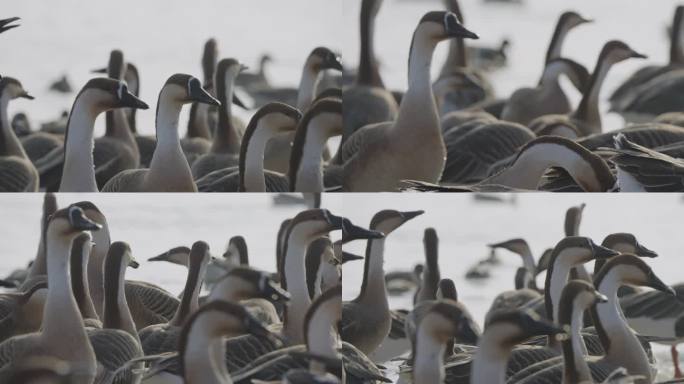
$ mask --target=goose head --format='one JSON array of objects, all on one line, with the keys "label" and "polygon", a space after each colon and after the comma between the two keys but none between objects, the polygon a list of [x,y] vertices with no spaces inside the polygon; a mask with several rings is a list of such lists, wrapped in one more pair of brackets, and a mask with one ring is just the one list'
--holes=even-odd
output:
[{"label": "goose head", "polygon": [[116,241],[111,244],[107,257],[106,263],[109,264],[111,259],[113,264],[118,266],[123,265],[136,269],[139,267],[139,263],[135,259],[132,254],[130,246],[125,242],[120,241]]},{"label": "goose head", "polygon": [[515,278],[514,276],[515,288],[516,290],[528,288],[532,287],[535,282],[534,277],[528,269],[524,267],[519,267],[516,271]]},{"label": "goose head", "polygon": [[574,236],[578,235],[583,209],[585,208],[586,204],[583,203],[578,206],[574,206],[569,208],[566,212],[564,227],[566,236]]},{"label": "goose head", "polygon": [[438,300],[427,309],[424,315],[420,317],[418,327],[428,331],[432,338],[439,343],[443,344],[455,338],[461,339],[467,336],[468,325],[469,321],[467,310],[458,302],[446,299],[444,300]]},{"label": "goose head", "polygon": [[81,208],[87,217],[91,220],[106,227],[107,223],[106,218],[96,205],[89,201],[80,201],[71,205]]},{"label": "goose head", "polygon": [[179,247],[174,247],[156,256],[149,258],[148,261],[164,261],[183,266],[188,266],[188,261],[190,252],[190,248],[185,246],[177,246]]},{"label": "goose head", "polygon": [[594,21],[591,19],[587,19],[582,16],[574,11],[566,11],[560,16],[558,24],[562,26],[564,30],[568,31],[569,30],[574,28],[582,24],[588,23],[592,23]]},{"label": "goose head", "polygon": [[564,261],[574,265],[582,264],[595,259],[607,259],[618,255],[618,252],[606,247],[594,243],[590,238],[577,236],[568,236],[559,242],[554,249],[554,255],[552,255],[552,262],[555,263],[561,256]]},{"label": "goose head", "polygon": [[225,260],[230,263],[236,265],[243,265],[248,264],[248,251],[246,242],[243,236],[238,235],[230,238],[227,249],[222,255]]},{"label": "goose head", "polygon": [[[448,279],[442,279],[439,281],[437,293],[436,294],[438,299],[447,299],[457,301],[458,299],[456,288],[453,280],[446,278]],[[417,265],[414,269],[414,273],[416,272],[415,269],[421,265]],[[422,271],[422,265],[421,268]]]},{"label": "goose head", "polygon": [[288,232],[289,238],[295,234],[299,236],[303,236],[307,243],[309,243],[318,238],[328,234],[331,231],[343,229],[343,224],[344,218],[334,215],[326,209],[317,208],[303,211],[296,215],[289,223]]},{"label": "goose head", "polygon": [[324,47],[316,47],[310,54],[308,58],[306,63],[307,67],[313,70],[314,72],[318,72],[324,70],[331,69],[339,71],[343,71],[343,67],[339,56],[328,48]]},{"label": "goose head", "polygon": [[[214,81],[214,88],[217,98],[223,105],[227,107],[234,103],[243,108],[247,108],[243,102],[234,94],[228,94],[228,90],[232,90],[235,80],[241,72],[245,71],[248,67],[242,64],[238,60],[231,58],[227,58],[218,62],[216,69]],[[227,100],[230,96],[231,100]]]},{"label": "goose head", "polygon": [[91,113],[95,115],[103,112],[117,108],[124,108],[147,109],[149,108],[147,104],[129,92],[127,84],[118,80],[107,78],[97,78],[89,80],[76,98],[85,97],[92,103]]},{"label": "goose head", "polygon": [[676,292],[670,287],[662,281],[646,263],[646,262],[634,255],[628,254],[624,254],[615,257],[608,261],[601,269],[594,279],[594,285],[601,290],[601,284],[611,276],[622,284],[626,284],[638,286],[646,286],[676,296]]},{"label": "goose head", "polygon": [[571,280],[563,289],[560,301],[559,316],[559,323],[565,328],[566,332],[571,332],[568,328],[574,311],[578,311],[583,312],[598,303],[604,303],[608,301],[607,297],[596,290],[593,285],[582,280]]},{"label": "goose head", "polygon": [[18,17],[13,17],[9,18],[0,20],[0,33],[2,33],[14,28],[20,26],[19,24],[15,24],[11,25],[11,23],[21,19]]},{"label": "goose head", "polygon": [[206,268],[212,257],[209,251],[209,246],[206,242],[202,241],[196,241],[192,246],[189,254],[188,263],[188,268],[191,270],[197,268],[201,271],[199,276],[203,277]]},{"label": "goose head", "polygon": [[23,87],[21,83],[17,80],[13,78],[9,77],[3,77],[0,81],[0,100],[6,103],[10,100],[21,98],[32,100],[34,99]]},{"label": "goose head", "polygon": [[657,253],[647,248],[639,243],[634,235],[629,233],[614,233],[609,235],[603,240],[602,245],[621,253],[635,254],[636,256],[653,258],[658,256]]},{"label": "goose head", "polygon": [[514,310],[512,311],[500,311],[490,316],[484,330],[483,339],[495,340],[500,348],[510,349],[521,342],[531,337],[538,336],[553,336],[563,333],[563,330],[550,322],[543,319],[537,314],[530,310],[524,311]]},{"label": "goose head", "polygon": [[82,231],[98,231],[102,226],[88,218],[80,207],[73,205],[69,206],[69,207],[56,211],[51,218],[48,225],[48,232],[74,238],[79,235]]},{"label": "goose head", "polygon": [[160,100],[162,96],[167,100],[169,100],[181,105],[195,102],[217,106],[221,105],[220,102],[205,90],[198,79],[190,75],[178,73],[168,78],[160,94]]},{"label": "goose head", "polygon": [[430,38],[437,42],[451,38],[460,38],[479,39],[479,36],[473,32],[465,28],[454,13],[442,11],[433,11],[425,14],[421,19],[419,23],[418,30],[424,31]]},{"label": "goose head", "polygon": [[531,252],[528,244],[525,239],[519,238],[512,239],[496,243],[488,244],[488,247],[495,249],[502,248],[521,256],[532,253]]},{"label": "goose head", "polygon": [[375,214],[372,219],[370,225],[370,229],[374,231],[380,232],[386,236],[388,235],[408,221],[423,214],[424,210],[414,211],[407,211],[403,212],[394,210],[384,210]]},{"label": "goose head", "polygon": [[271,102],[260,108],[252,117],[244,133],[243,144],[241,147],[241,157],[245,157],[247,152],[247,145],[257,130],[266,130],[272,135],[276,135],[295,131],[302,117],[301,112],[297,109],[286,104],[277,102]]},{"label": "goose head", "polygon": [[599,57],[599,61],[605,62],[609,64],[615,64],[630,58],[639,58],[644,59],[648,57],[643,54],[639,53],[635,51],[623,42],[617,40],[613,40],[606,43],[603,48]]},{"label": "goose head", "polygon": [[290,294],[281,288],[269,274],[247,267],[235,267],[222,278],[212,289],[210,296],[210,300],[228,300],[229,297],[237,299],[229,301],[243,300],[253,298],[263,298],[275,302],[285,302],[289,300]]}]

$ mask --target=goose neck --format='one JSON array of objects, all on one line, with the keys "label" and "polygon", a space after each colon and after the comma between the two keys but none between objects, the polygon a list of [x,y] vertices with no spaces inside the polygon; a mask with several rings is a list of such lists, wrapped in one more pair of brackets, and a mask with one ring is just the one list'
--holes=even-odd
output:
[{"label": "goose neck", "polygon": [[264,159],[266,146],[270,139],[278,134],[260,119],[256,128],[252,135],[243,139],[242,145],[246,147],[245,155],[240,157],[240,166],[241,190],[247,192],[266,192],[266,188],[264,172]]},{"label": "goose neck", "polygon": [[570,327],[569,339],[566,339],[561,342],[564,362],[563,381],[564,384],[575,383],[592,383],[591,373],[585,358],[587,351],[581,332],[583,326],[584,308],[580,305],[574,305],[567,318],[564,316],[558,320],[561,325]]},{"label": "goose neck", "polygon": [[467,52],[464,39],[458,38],[454,38],[449,41],[449,46],[446,60],[440,73],[440,78],[452,75],[454,73],[467,67]]},{"label": "goose neck", "polygon": [[283,267],[286,283],[286,289],[291,293],[291,298],[285,314],[283,328],[283,332],[290,344],[300,344],[305,342],[303,332],[305,314],[311,303],[311,301],[308,290],[305,263],[306,250],[310,242],[307,235],[301,225],[296,225],[291,231],[286,244],[283,262]]},{"label": "goose neck", "polygon": [[215,315],[205,314],[195,319],[188,334],[188,342],[184,351],[182,351],[184,379],[189,383],[224,384],[233,384],[224,362],[225,350],[225,346],[222,338],[223,334],[220,329],[219,323],[219,319],[214,319]]},{"label": "goose neck", "polygon": [[191,260],[185,285],[182,296],[181,302],[175,313],[173,318],[169,321],[169,325],[177,326],[181,326],[188,317],[198,309],[199,305],[199,296],[208,261],[202,260],[202,262]]},{"label": "goose neck", "polygon": [[357,301],[373,306],[374,310],[382,311],[386,310],[389,311],[389,307],[385,283],[383,266],[384,262],[384,254],[385,238],[380,239],[371,239],[367,241],[366,255],[364,263],[364,272],[361,289]]},{"label": "goose neck", "polygon": [[323,192],[324,188],[323,179],[323,152],[326,144],[331,135],[331,130],[328,126],[324,114],[312,118],[304,129],[305,138],[301,145],[301,150],[292,150],[292,156],[300,155],[301,157],[298,162],[298,167],[290,172],[295,172],[293,178],[294,184],[290,186],[291,191],[304,192]]},{"label": "goose neck", "polygon": [[320,80],[320,69],[317,67],[307,62],[303,69],[298,90],[298,93],[296,107],[301,111],[307,111],[315,98],[317,93],[318,84]]},{"label": "goose neck", "polygon": [[473,363],[471,379],[473,383],[484,383],[501,384],[505,383],[506,369],[508,359],[510,352],[503,347],[497,337],[489,332],[485,332],[481,337],[477,351],[473,359]]},{"label": "goose neck", "polygon": [[91,251],[87,267],[88,281],[88,285],[92,300],[99,318],[102,319],[104,314],[104,301],[105,297],[104,286],[104,264],[111,242],[107,223],[103,219],[101,230],[92,232],[92,237],[94,244]]},{"label": "goose neck", "polygon": [[558,321],[559,304],[563,288],[564,288],[568,280],[568,277],[572,268],[577,263],[572,261],[571,260],[572,247],[560,252],[547,272],[547,281],[545,285],[545,293],[544,298],[547,311],[547,316],[554,321]]},{"label": "goose neck", "polygon": [[222,105],[219,108],[218,125],[211,149],[211,153],[239,153],[241,139],[233,123],[232,104],[234,89],[234,85],[235,77],[230,73],[226,73],[222,82],[218,81],[217,96]]},{"label": "goose neck", "polygon": [[91,249],[91,244],[82,244],[78,247],[75,240],[72,250],[72,259],[70,264],[71,270],[71,274],[72,288],[74,293],[74,297],[76,301],[83,319],[99,319],[97,314],[91,297],[86,273],[89,260],[89,256]]},{"label": "goose neck", "polygon": [[360,34],[361,38],[360,43],[361,44],[359,66],[357,80],[357,84],[384,88],[384,86],[378,68],[374,53],[374,41],[375,19],[378,10],[372,8],[380,6],[374,4],[381,0],[375,1],[366,1],[362,2],[360,26],[361,29]]},{"label": "goose neck", "polygon": [[566,37],[571,28],[567,24],[562,22],[560,19],[557,24],[548,47],[546,57],[545,64],[554,59],[560,58],[562,55],[561,53],[563,44]]},{"label": "goose neck", "polygon": [[99,192],[95,177],[93,153],[94,145],[93,133],[94,125],[98,112],[88,96],[89,91],[81,93],[75,101],[68,119],[64,150],[65,154],[63,171],[59,191],[64,192]]},{"label": "goose neck", "polygon": [[[572,114],[572,117],[580,120],[590,126],[595,131],[587,132],[581,132],[585,135],[601,131],[601,119],[599,107],[599,97],[601,88],[606,77],[612,65],[609,61],[605,59],[605,56],[601,55],[598,60],[596,67],[590,78],[589,83],[577,108]],[[581,128],[585,124],[579,124]]]},{"label": "goose neck", "polygon": [[20,141],[14,132],[13,128],[11,126],[8,116],[8,105],[11,97],[5,93],[0,98],[0,156],[16,156],[25,159],[29,159]]},{"label": "goose neck", "polygon": [[680,12],[679,9],[676,13],[672,26],[671,35],[670,58],[670,65],[683,65],[684,63],[684,11]]},{"label": "goose neck", "polygon": [[211,140],[212,138],[211,128],[209,126],[208,117],[209,105],[202,103],[192,103],[190,110],[190,114],[187,127],[186,138],[192,138],[197,137]]},{"label": "goose neck", "polygon": [[108,329],[117,329],[125,331],[135,338],[139,342],[138,332],[129,309],[125,293],[125,272],[127,265],[119,259],[119,263],[115,263],[105,270],[105,290],[104,315],[103,328]]},{"label": "goose neck", "polygon": [[625,368],[633,375],[643,375],[646,379],[645,383],[652,383],[652,373],[646,353],[634,333],[629,327],[619,306],[618,290],[620,286],[624,284],[617,270],[610,270],[599,283],[597,289],[608,298],[608,302],[596,304],[592,309],[592,317],[603,348],[606,352],[604,359]]},{"label": "goose neck", "polygon": [[337,358],[337,352],[335,348],[338,343],[338,339],[336,333],[333,328],[340,319],[340,313],[335,311],[335,305],[339,312],[339,303],[326,303],[319,307],[307,325],[307,335],[306,340],[307,350],[314,354],[333,358]]},{"label": "goose neck", "polygon": [[[415,338],[416,342],[415,352],[413,366],[413,382],[418,383],[443,383],[445,378],[443,363],[443,357],[446,349],[445,344],[436,339],[424,325],[419,328]],[[474,381],[478,383],[481,381]]]}]

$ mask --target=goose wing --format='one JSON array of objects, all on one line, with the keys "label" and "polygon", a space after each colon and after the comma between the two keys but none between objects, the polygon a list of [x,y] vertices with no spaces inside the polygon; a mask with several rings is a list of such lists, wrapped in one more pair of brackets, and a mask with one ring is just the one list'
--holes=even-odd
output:
[{"label": "goose wing", "polygon": [[[142,364],[128,366],[128,362],[143,355],[143,351],[135,338],[129,334],[123,331],[112,329],[88,329],[88,335],[99,365],[102,367],[102,371],[98,376],[102,378],[102,382],[117,384],[123,384],[135,382],[136,377],[140,375],[132,370],[142,368]],[[120,368],[127,366],[124,370]]]},{"label": "goose wing", "polygon": [[37,192],[39,184],[39,177],[36,168],[28,161],[14,156],[0,158],[0,192]]},{"label": "goose wing", "polygon": [[132,149],[125,143],[117,139],[106,137],[102,137],[95,140],[93,152],[93,156],[97,184],[99,189],[103,188],[107,181],[123,170],[138,168],[139,164],[138,153],[134,154]]},{"label": "goose wing", "polygon": [[118,173],[107,181],[102,188],[100,192],[142,192],[142,187],[146,176],[149,172],[149,169],[127,169]]},{"label": "goose wing", "polygon": [[137,329],[142,329],[150,325],[156,324],[165,323],[172,319],[176,310],[180,303],[178,299],[165,290],[157,286],[145,282],[135,281],[126,281],[125,290],[126,298]]}]

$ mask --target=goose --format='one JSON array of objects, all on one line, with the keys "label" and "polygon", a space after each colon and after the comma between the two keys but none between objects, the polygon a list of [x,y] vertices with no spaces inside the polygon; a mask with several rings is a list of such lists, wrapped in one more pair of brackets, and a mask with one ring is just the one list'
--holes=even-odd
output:
[{"label": "goose", "polygon": [[216,300],[202,306],[188,318],[179,334],[178,354],[181,362],[178,373],[173,373],[164,370],[151,374],[146,381],[152,382],[182,384],[232,384],[233,380],[222,362],[225,349],[224,342],[224,337],[234,337],[246,334],[269,339],[277,343],[277,337],[266,328],[241,305],[220,300]]},{"label": "goose", "polygon": [[420,285],[414,297],[414,305],[426,301],[436,300],[436,296],[441,278],[438,261],[438,239],[436,231],[434,228],[427,228],[424,232],[424,236],[423,240],[425,251],[425,264]]},{"label": "goose", "polygon": [[[338,71],[342,71],[342,65],[337,54],[325,47],[317,47],[312,50],[305,62],[298,89],[291,92],[287,89],[278,90],[260,91],[253,95],[257,101],[257,104],[264,104],[258,100],[264,96],[270,101],[280,101],[293,106],[304,113],[311,107],[318,93],[318,85],[322,71],[330,69]],[[282,173],[287,173],[289,169],[288,159],[290,159],[291,135],[287,135],[272,141],[267,144],[264,163],[266,169]],[[285,96],[289,93],[296,93],[296,100],[286,100],[292,98]],[[260,95],[265,92],[267,95]]]},{"label": "goose", "polygon": [[339,340],[337,332],[337,325],[341,319],[342,287],[338,284],[324,292],[312,302],[306,314],[304,323],[305,339],[304,345],[298,345],[274,351],[260,357],[253,362],[233,374],[236,381],[277,380],[290,370],[295,369],[309,368],[311,373],[326,373],[326,367],[315,359],[302,359],[300,354],[303,350],[310,354],[332,360],[339,360],[338,348]]},{"label": "goose", "polygon": [[266,192],[269,187],[275,189],[288,190],[286,185],[278,187],[275,183],[282,178],[264,169],[264,157],[267,144],[273,138],[286,133],[295,131],[302,117],[301,112],[294,108],[282,103],[273,102],[261,107],[252,117],[245,131],[240,148],[239,165],[235,167],[229,167],[214,171],[197,180],[198,189],[203,192],[212,191],[233,191]]},{"label": "goose", "polygon": [[360,39],[361,46],[359,60],[359,67],[354,84],[343,91],[343,102],[345,106],[343,136],[342,140],[344,141],[361,127],[371,124],[395,120],[398,113],[398,104],[390,91],[386,90],[380,74],[374,50],[375,19],[384,0],[363,0],[361,4],[360,23]]},{"label": "goose", "polygon": [[[0,80],[0,192],[37,192],[40,183],[38,172],[25,151],[10,125],[7,108],[10,101],[18,98],[35,99],[23,87],[19,81],[10,77],[3,77]],[[1,21],[0,23],[0,31],[3,27]]]},{"label": "goose", "polygon": [[617,182],[621,192],[651,192],[664,191],[669,192],[684,191],[680,175],[684,172],[684,161],[647,148],[632,142],[620,133],[615,136],[615,149],[610,149],[616,154],[610,158],[617,168]]},{"label": "goose", "polygon": [[569,337],[562,339],[563,365],[562,373],[559,375],[560,370],[555,366],[551,369],[545,369],[525,377],[518,383],[533,383],[560,382],[564,384],[577,383],[593,383],[595,378],[600,379],[606,378],[611,372],[607,370],[597,369],[591,371],[582,351],[586,349],[584,342],[580,334],[583,324],[584,312],[595,305],[608,302],[608,298],[595,290],[591,284],[581,280],[571,280],[563,289],[561,297],[558,323],[561,328],[565,329]]},{"label": "goose", "polygon": [[56,211],[47,226],[47,247],[48,293],[41,331],[13,337],[0,343],[0,366],[4,367],[13,362],[18,362],[30,356],[44,356],[57,358],[69,364],[75,371],[74,383],[89,384],[93,382],[96,372],[96,360],[94,351],[88,339],[80,313],[75,301],[69,278],[69,265],[72,240],[84,231],[96,231],[101,227],[86,217],[82,209],[72,206]]},{"label": "goose", "polygon": [[[132,257],[130,247],[126,242],[115,242],[110,246],[104,268],[105,280],[105,291],[104,314],[101,322],[96,326],[87,328],[88,336],[94,350],[98,365],[98,370],[95,383],[139,383],[141,374],[134,372],[134,367],[128,366],[128,362],[142,356],[143,352],[134,322],[127,304],[125,294],[125,269],[129,266],[137,268],[138,264]],[[93,316],[97,319],[92,302],[88,296],[87,281],[83,272],[86,268],[82,268],[79,274],[83,283],[76,286],[85,287],[82,298],[76,297],[77,302],[88,302],[89,316]],[[82,307],[81,311],[86,325],[93,317],[87,317]],[[80,293],[74,288],[74,295]],[[75,266],[72,259],[72,271]],[[82,258],[87,261],[87,254]],[[88,252],[87,247],[83,252]]]},{"label": "goose", "polygon": [[507,38],[503,38],[497,48],[483,47],[467,47],[467,56],[469,61],[468,64],[475,68],[488,71],[505,67],[507,64],[507,52],[511,44]]},{"label": "goose", "polygon": [[416,264],[411,271],[393,271],[385,274],[385,282],[389,296],[397,296],[402,295],[408,292],[414,291],[419,287],[421,278],[424,268],[423,264]]},{"label": "goose", "polygon": [[[639,243],[635,236],[630,233],[624,233],[620,232],[610,234],[605,237],[601,244],[601,246],[609,248],[621,253],[627,253],[636,255],[640,257],[645,257],[654,258],[658,256],[658,254]],[[594,262],[594,277],[598,274],[607,261],[606,259],[596,259]]]},{"label": "goose", "polygon": [[645,60],[646,56],[637,52],[621,41],[613,40],[608,42],[604,45],[598,58],[595,68],[588,85],[583,92],[583,96],[577,108],[569,114],[563,115],[545,115],[537,118],[530,122],[528,126],[536,133],[542,132],[547,130],[554,126],[563,126],[577,131],[577,137],[586,136],[590,134],[602,132],[602,127],[598,102],[600,91],[603,83],[610,69],[613,65],[630,58],[640,58]]},{"label": "goose", "polygon": [[532,276],[536,276],[537,269],[535,261],[528,243],[523,238],[516,238],[500,242],[488,244],[489,249],[505,249],[520,256],[523,262],[523,266]]},{"label": "goose", "polygon": [[684,6],[677,6],[675,10],[671,31],[669,32],[670,42],[670,52],[669,63],[666,65],[650,65],[640,68],[629,77],[614,90],[609,99],[611,110],[620,113],[629,120],[640,120],[640,116],[633,116],[627,108],[629,104],[634,98],[638,98],[643,94],[647,92],[651,85],[651,81],[670,72],[682,69],[684,65],[684,43],[682,40],[684,36]]},{"label": "goose", "polygon": [[[538,84],[533,88],[520,88],[513,92],[507,101],[502,112],[501,119],[507,121],[527,125],[538,117],[550,114],[570,113],[570,106],[566,96],[560,87],[558,80],[561,75],[566,75],[577,90],[583,91],[589,83],[590,75],[584,66],[566,58],[558,58],[547,61]],[[574,135],[574,131],[548,131],[544,134],[560,133],[567,137]]]},{"label": "goose", "polygon": [[[569,113],[571,109],[569,100],[560,86],[558,79],[561,73],[565,73],[580,92],[584,91],[586,80],[583,78],[588,77],[586,69],[582,66],[568,59],[561,59],[562,46],[569,32],[577,26],[593,22],[572,11],[566,11],[560,15],[555,27],[551,40],[547,49],[542,76],[537,87],[533,91],[528,88],[523,88],[514,92],[506,103],[501,116],[503,120],[515,122],[526,125],[536,118],[544,115]],[[525,96],[530,97],[536,96],[538,103],[530,104]]]},{"label": "goose", "polygon": [[124,107],[132,108],[147,109],[148,105],[130,93],[125,83],[113,79],[103,78],[97,78],[89,80],[76,97],[69,118],[63,151],[52,157],[51,161],[46,161],[40,168],[49,169],[57,165],[63,164],[62,176],[59,186],[59,192],[97,192],[96,172],[93,155],[94,142],[93,137],[94,122],[98,114],[112,109]]},{"label": "goose", "polygon": [[4,341],[10,337],[36,331],[40,327],[31,326],[30,321],[33,314],[28,311],[32,297],[39,291],[47,288],[47,283],[44,281],[38,281],[18,292],[8,292],[0,294],[0,341]]},{"label": "goose", "polygon": [[230,238],[226,250],[222,255],[223,259],[222,260],[212,259],[207,267],[205,278],[205,283],[207,287],[211,287],[235,266],[249,266],[249,256],[247,244],[245,238],[242,236],[238,235]]},{"label": "goose", "polygon": [[340,284],[341,280],[341,260],[337,259],[334,253],[332,241],[329,237],[321,237],[312,242],[307,250],[305,258],[305,263],[307,274],[306,280],[309,294],[312,300],[330,287]]},{"label": "goose", "polygon": [[[653,383],[653,372],[643,346],[626,322],[622,311],[619,307],[618,292],[620,286],[626,284],[648,286],[671,295],[675,295],[675,291],[661,281],[644,261],[633,255],[625,254],[614,257],[608,261],[593,281],[596,289],[608,298],[607,302],[595,304],[590,310],[600,342],[605,353],[603,357],[595,357],[591,356],[587,358],[592,373],[600,372],[609,373],[619,367],[624,367],[632,375],[643,376],[637,383]],[[555,359],[530,366],[513,377],[509,382],[516,383],[518,379],[526,377],[540,370],[558,364],[562,364],[561,360]],[[562,365],[558,365],[559,369],[562,373]]]},{"label": "goose", "polygon": [[401,179],[416,179],[432,182],[438,181],[444,166],[446,152],[441,132],[431,84],[429,70],[433,52],[439,41],[454,37],[477,38],[477,35],[464,28],[453,13],[437,11],[425,13],[416,28],[411,45],[409,64],[409,88],[403,98],[397,119],[393,122],[381,123],[365,126],[349,137],[340,150],[340,159],[344,165],[343,175],[343,191],[389,191],[397,189]]},{"label": "goose", "polygon": [[[493,90],[491,85],[483,74],[477,70],[469,67],[468,52],[464,38],[458,37],[450,39],[447,58],[438,77],[432,86],[440,116],[443,116],[451,112],[458,111],[493,97]],[[465,25],[463,14],[457,0],[444,0],[446,10],[455,14],[460,24]]]},{"label": "goose", "polygon": [[383,210],[374,215],[369,226],[369,230],[381,232],[385,237],[378,239],[368,239],[367,244],[364,265],[364,276],[359,294],[354,300],[344,303],[342,325],[340,332],[342,340],[352,344],[367,356],[375,351],[382,343],[389,333],[391,325],[391,319],[384,278],[383,264],[384,260],[384,243],[387,236],[408,221],[423,214],[425,211],[415,211],[401,212],[393,210]]},{"label": "goose", "polygon": [[179,333],[184,322],[196,311],[199,306],[199,295],[203,281],[205,271],[210,258],[209,247],[205,242],[197,241],[192,246],[188,262],[188,272],[185,285],[182,296],[181,302],[172,318],[166,323],[153,325],[140,329],[138,333],[143,350],[147,356],[175,350]]},{"label": "goose", "polygon": [[488,190],[498,191],[505,190],[537,190],[545,173],[549,168],[556,167],[564,169],[579,186],[582,190],[590,192],[603,192],[612,190],[615,185],[615,179],[605,161],[598,155],[591,152],[580,145],[566,138],[555,136],[543,136],[531,141],[520,150],[508,167],[474,185],[458,187],[442,186],[416,181],[403,181],[404,185],[403,189],[411,189],[421,191],[436,191],[445,192]]},{"label": "goose", "polygon": [[[94,163],[96,168],[103,166],[101,171],[96,174],[96,180],[100,189],[105,185],[107,181],[120,172],[129,169],[137,169],[140,165],[140,154],[138,146],[130,126],[126,109],[118,108],[106,112],[106,127],[104,136],[95,139],[94,154]],[[122,81],[127,70],[127,62],[126,64],[122,50],[112,50],[107,69],[107,76],[112,79]],[[131,94],[137,97],[137,84],[129,85]]]},{"label": "goose", "polygon": [[21,25],[19,24],[10,24],[16,21],[20,20],[20,18],[18,17],[10,17],[12,18],[0,19],[0,33],[2,33],[14,28],[15,28]]},{"label": "goose", "polygon": [[271,86],[265,72],[266,65],[273,61],[272,57],[268,54],[264,54],[260,56],[258,69],[256,73],[244,72],[240,73],[236,79],[235,84],[236,86],[244,88],[248,91],[252,89],[258,89],[271,88]]},{"label": "goose", "polygon": [[[342,102],[336,99],[324,98],[314,103],[301,119],[297,127],[292,145],[289,170],[285,175],[270,171],[258,172],[260,167],[256,164],[258,159],[247,158],[246,147],[250,142],[244,143],[245,161],[244,181],[240,181],[244,173],[234,172],[231,168],[217,171],[197,181],[204,191],[234,191],[240,188],[240,183],[244,183],[245,191],[250,192],[266,191],[271,192],[277,191],[302,192],[323,192],[328,177],[333,177],[330,167],[323,169],[323,155],[325,144],[329,138],[340,134],[342,127]],[[249,159],[249,168],[247,163]]]},{"label": "goose", "polygon": [[[494,314],[485,325],[485,329],[479,340],[476,353],[472,360],[471,379],[473,383],[483,383],[502,384],[506,382],[506,367],[510,354],[516,345],[533,336],[544,335],[552,337],[562,334],[562,330],[554,325],[543,320],[537,315],[530,311],[504,311]],[[436,365],[433,360],[432,365]]]},{"label": "goose", "polygon": [[245,127],[244,123],[232,115],[232,101],[236,78],[246,67],[235,59],[229,58],[220,60],[217,66],[214,86],[219,103],[222,107],[219,111],[219,120],[210,151],[193,162],[191,169],[194,180],[198,179],[214,170],[237,165],[240,151],[240,145]]},{"label": "goose", "polygon": [[202,88],[198,79],[186,74],[175,74],[168,79],[160,92],[157,110],[157,146],[149,169],[143,169],[127,170],[119,173],[108,181],[102,190],[106,192],[196,192],[197,188],[192,178],[189,167],[182,153],[178,135],[178,115],[183,105],[192,101],[196,101],[213,105],[220,105],[218,101]]}]

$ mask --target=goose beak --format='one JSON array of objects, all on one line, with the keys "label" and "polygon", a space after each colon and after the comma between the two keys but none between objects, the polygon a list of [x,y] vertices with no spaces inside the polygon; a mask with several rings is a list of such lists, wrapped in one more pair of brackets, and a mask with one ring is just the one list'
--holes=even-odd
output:
[{"label": "goose beak", "polygon": [[343,234],[342,232],[343,243],[359,239],[376,239],[383,238],[384,234],[380,232],[366,229],[355,225],[349,220],[345,218],[343,219],[342,228]]},{"label": "goose beak", "polygon": [[121,107],[125,107],[145,110],[149,108],[149,106],[139,98],[127,91],[122,97],[120,101],[121,103]]},{"label": "goose beak", "polygon": [[149,257],[148,261],[165,261],[167,260],[169,255],[169,251],[167,251],[161,254],[150,258]]},{"label": "goose beak", "polygon": [[644,257],[654,258],[658,256],[656,252],[649,249],[638,243],[636,245],[636,252],[637,256]]},{"label": "goose beak", "polygon": [[649,281],[646,285],[655,289],[671,295],[676,297],[677,295],[675,290],[671,287],[666,284],[652,272],[650,272],[648,277]]},{"label": "goose beak", "polygon": [[81,208],[76,206],[72,206],[69,210],[69,221],[72,227],[75,229],[83,231],[88,230],[92,230],[92,231],[101,229],[103,226],[91,220],[86,216]]},{"label": "goose beak", "polygon": [[540,318],[541,319],[532,319],[530,329],[531,332],[536,335],[557,335],[565,333],[563,329],[556,325]]},{"label": "goose beak", "polygon": [[15,282],[9,280],[1,279],[0,280],[0,287],[7,288],[16,288],[17,286]]},{"label": "goose beak", "polygon": [[35,98],[27,92],[23,92],[17,97],[29,99],[30,100],[34,100]]},{"label": "goose beak", "polygon": [[341,263],[343,264],[350,261],[362,260],[365,258],[362,256],[343,251],[342,252],[342,258]]},{"label": "goose beak", "polygon": [[460,38],[479,39],[479,36],[475,33],[465,28],[458,20],[455,14],[451,13],[452,14],[448,14],[445,20],[445,26],[447,37],[452,38]]},{"label": "goose beak", "polygon": [[324,69],[333,69],[339,71],[343,71],[343,67],[339,57],[335,54],[331,52],[327,55],[326,56],[322,66],[323,66]]},{"label": "goose beak", "polygon": [[104,67],[106,68],[102,68],[96,69],[91,70],[91,73],[104,74],[106,74],[108,72],[108,68]]},{"label": "goose beak", "polygon": [[243,64],[240,64],[240,68],[239,71],[240,73],[245,71],[249,69],[249,67]]},{"label": "goose beak", "polygon": [[581,17],[580,18],[580,23],[578,24],[593,23],[594,21],[594,19],[589,19]]},{"label": "goose beak", "polygon": [[233,94],[232,103],[246,110],[250,109],[246,106],[246,105],[237,95]]},{"label": "goose beak", "polygon": [[404,220],[404,223],[414,218],[423,214],[426,211],[420,210],[417,211],[412,211],[402,212],[401,215]]},{"label": "goose beak", "polygon": [[199,81],[193,81],[190,87],[190,94],[189,96],[191,100],[197,102],[216,106],[220,106],[221,103],[204,89],[200,85]]},{"label": "goose beak", "polygon": [[128,266],[134,269],[137,269],[139,267],[139,263],[134,259],[131,259],[128,264]]},{"label": "goose beak", "polygon": [[619,255],[619,252],[613,250],[609,248],[598,245],[594,243],[593,242],[594,256],[595,258],[600,259],[606,259]]},{"label": "goose beak", "polygon": [[325,216],[327,223],[331,225],[332,227],[331,231],[332,230],[338,230],[343,229],[343,223],[344,219],[342,217],[334,215],[328,211],[326,210],[324,211],[328,213]]},{"label": "goose beak", "polygon": [[648,56],[644,54],[639,53],[635,51],[632,51],[630,57],[635,58],[645,59],[649,57]]},{"label": "goose beak", "polygon": [[11,23],[21,19],[18,17],[11,17],[13,18],[4,19],[0,20],[0,33],[4,32],[6,31],[17,27],[21,25],[18,24],[14,25],[8,25]]}]

